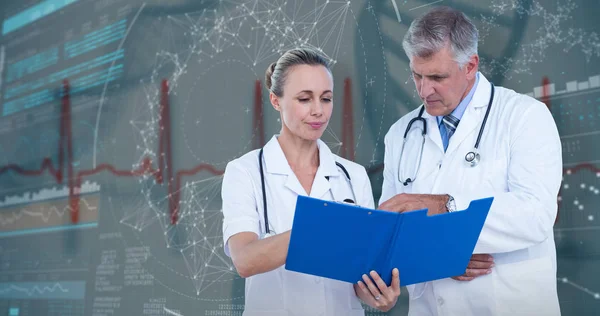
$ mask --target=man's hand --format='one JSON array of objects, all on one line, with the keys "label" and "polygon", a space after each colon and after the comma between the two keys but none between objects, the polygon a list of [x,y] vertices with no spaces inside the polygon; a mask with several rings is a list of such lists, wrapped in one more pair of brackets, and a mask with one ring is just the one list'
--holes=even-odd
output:
[{"label": "man's hand", "polygon": [[433,215],[447,213],[446,204],[448,201],[448,195],[417,194],[409,194],[403,193],[394,196],[379,206],[378,209],[402,213],[405,212],[428,208],[428,215]]},{"label": "man's hand", "polygon": [[460,281],[471,281],[477,277],[489,274],[492,272],[491,268],[494,267],[493,257],[488,254],[473,254],[464,274],[460,276],[452,277],[452,279]]}]

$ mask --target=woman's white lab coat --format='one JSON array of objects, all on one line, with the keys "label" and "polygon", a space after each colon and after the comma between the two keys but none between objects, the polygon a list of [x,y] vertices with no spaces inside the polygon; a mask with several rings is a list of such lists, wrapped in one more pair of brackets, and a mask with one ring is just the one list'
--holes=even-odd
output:
[{"label": "woman's white lab coat", "polygon": [[[244,316],[327,315],[343,315],[353,316],[364,315],[364,311],[360,302],[353,289],[353,284],[289,271],[282,266],[274,270],[247,278],[245,284],[245,307]],[[229,255],[227,241],[232,235],[242,232],[254,232],[261,238],[265,235],[264,212],[257,149],[227,164],[222,187],[223,212],[224,216],[223,233],[225,252]],[[292,228],[296,200],[298,195],[307,195],[304,189],[291,169],[275,136],[264,147],[264,171],[268,208],[268,222],[272,233],[282,233]],[[310,194],[311,197],[329,200],[342,201],[347,198],[353,198],[352,192],[343,172],[334,163],[339,161],[349,172],[355,192],[358,205],[373,208],[374,204],[370,181],[364,167],[334,155],[320,139],[318,143],[320,162]]]},{"label": "woman's white lab coat", "polygon": [[427,122],[427,131],[420,170],[414,183],[404,186],[397,178],[413,177],[418,160],[421,142],[420,123],[414,123],[401,161],[399,156],[407,123],[419,114],[417,109],[403,117],[392,126],[385,138],[384,182],[380,204],[398,193],[449,194],[455,198],[458,211],[467,209],[471,200],[492,196],[494,200],[474,252],[492,254],[496,263],[491,274],[468,281],[446,279],[409,286],[410,300],[410,315],[458,315],[462,316],[507,315],[560,315],[557,293],[556,260],[553,226],[557,212],[557,198],[562,176],[562,160],[561,143],[554,120],[544,104],[532,98],[501,87],[496,87],[493,103],[480,143],[481,161],[477,167],[469,167],[464,156],[473,149],[491,94],[490,83],[482,74],[474,95],[444,153],[436,118],[424,112],[423,116]]}]

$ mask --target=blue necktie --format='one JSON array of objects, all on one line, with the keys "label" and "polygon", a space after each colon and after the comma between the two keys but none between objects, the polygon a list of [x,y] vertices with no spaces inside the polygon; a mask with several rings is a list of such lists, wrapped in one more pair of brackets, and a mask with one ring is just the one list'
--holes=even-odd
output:
[{"label": "blue necktie", "polygon": [[448,141],[444,143],[444,150],[446,150],[449,142],[449,140],[454,133],[458,125],[460,120],[450,114],[451,115],[444,116],[442,120],[446,129],[447,137]]}]

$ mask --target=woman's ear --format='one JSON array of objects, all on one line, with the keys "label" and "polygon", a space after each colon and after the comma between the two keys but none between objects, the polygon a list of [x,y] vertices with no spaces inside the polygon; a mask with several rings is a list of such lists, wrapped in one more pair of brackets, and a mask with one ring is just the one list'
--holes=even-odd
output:
[{"label": "woman's ear", "polygon": [[270,101],[275,110],[280,111],[279,97],[278,97],[272,92],[271,91],[269,95]]}]

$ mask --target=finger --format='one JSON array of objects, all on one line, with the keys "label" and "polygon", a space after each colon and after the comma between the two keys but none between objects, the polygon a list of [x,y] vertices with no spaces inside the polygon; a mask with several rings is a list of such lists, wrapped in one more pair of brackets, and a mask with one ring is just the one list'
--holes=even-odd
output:
[{"label": "finger", "polygon": [[426,205],[419,201],[415,201],[413,202],[405,203],[404,206],[404,210],[405,212],[421,210],[425,209],[429,209],[428,208]]},{"label": "finger", "polygon": [[491,269],[467,269],[464,275],[464,276],[471,277],[476,277],[486,275],[491,273]]},{"label": "finger", "polygon": [[399,270],[396,268],[394,268],[392,272],[392,282],[391,287],[393,292],[396,297],[400,295],[401,293],[400,287]]},{"label": "finger", "polygon": [[383,210],[395,212],[401,212],[402,210],[402,205],[405,203],[401,202],[397,202],[393,197],[392,199],[385,202],[381,204],[378,208],[379,210]]},{"label": "finger", "polygon": [[393,294],[385,282],[384,282],[376,271],[372,271],[371,270],[370,275],[372,279],[375,283],[378,288],[379,292],[383,294],[387,299],[392,300],[393,298]]},{"label": "finger", "polygon": [[475,254],[471,256],[471,261],[491,262],[493,262],[493,256],[492,256],[488,254]]},{"label": "finger", "polygon": [[370,298],[371,303],[366,302],[373,307],[379,307],[380,305],[379,300],[376,300],[367,286],[363,281],[358,281],[358,285],[360,289],[366,297],[370,297],[371,299]]},{"label": "finger", "polygon": [[473,277],[459,276],[456,277],[452,277],[452,279],[459,281],[470,281],[476,278]]},{"label": "finger", "polygon": [[382,299],[384,296],[382,295],[374,284],[369,277],[365,274],[363,274],[363,282],[366,284],[369,291],[371,295],[375,298],[379,297],[378,302],[379,303]]},{"label": "finger", "polygon": [[378,210],[393,211],[393,207],[394,203],[392,200],[393,198],[379,205]]},{"label": "finger", "polygon": [[402,212],[403,210],[403,206],[407,201],[407,195],[402,193],[403,194],[398,194],[389,199],[383,203],[377,208],[380,210],[384,210],[396,212]]},{"label": "finger", "polygon": [[369,290],[365,284],[364,282],[360,281],[358,281],[358,283],[359,287],[364,294],[368,296],[372,294],[370,292]]},{"label": "finger", "polygon": [[391,204],[387,206],[386,210],[399,213],[403,213],[409,211],[411,203],[409,202],[402,202],[404,203],[399,203]]},{"label": "finger", "polygon": [[474,269],[490,269],[495,266],[493,262],[474,261],[470,261],[467,267],[467,268]]}]

